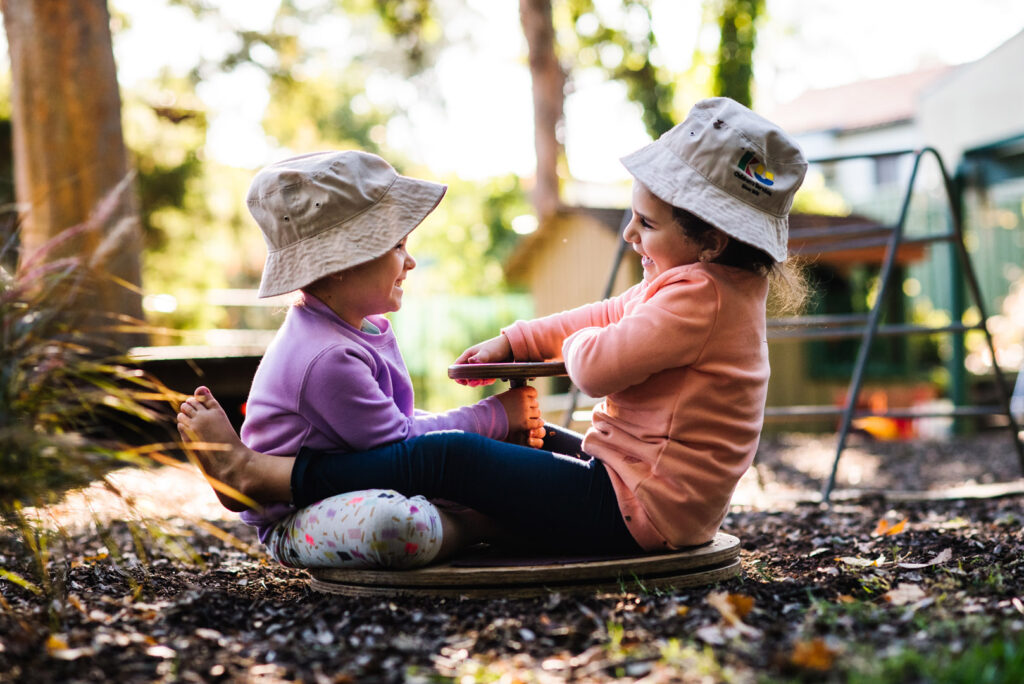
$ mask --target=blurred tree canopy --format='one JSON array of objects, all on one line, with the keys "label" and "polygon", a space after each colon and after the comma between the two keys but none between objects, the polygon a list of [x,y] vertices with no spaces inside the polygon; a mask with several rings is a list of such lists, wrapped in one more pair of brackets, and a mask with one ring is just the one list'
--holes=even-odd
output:
[{"label": "blurred tree canopy", "polygon": [[764,0],[718,0],[712,4],[716,11],[721,34],[717,62],[714,74],[714,91],[716,95],[729,97],[748,107],[752,107],[753,54],[756,42],[756,28],[757,20],[764,10]]},{"label": "blurred tree canopy", "polygon": [[652,27],[651,0],[624,0],[616,6],[614,12],[601,11],[592,0],[570,0],[560,4],[560,11],[556,15],[564,26],[558,35],[562,50],[573,71],[584,69],[599,69],[609,79],[623,83],[629,98],[640,106],[642,119],[649,135],[656,138],[673,126],[676,121],[675,101],[677,76],[659,62],[657,40]]},{"label": "blurred tree canopy", "polygon": [[[144,289],[150,293],[173,292],[178,300],[175,311],[149,311],[158,323],[175,328],[204,328],[216,325],[218,313],[202,306],[202,293],[210,288],[254,286],[262,266],[263,244],[241,202],[252,170],[223,168],[204,155],[209,122],[198,90],[221,74],[247,68],[264,74],[269,99],[262,126],[275,146],[297,152],[326,147],[367,149],[385,156],[403,173],[430,177],[430,170],[416,167],[388,144],[390,127],[424,100],[442,107],[433,69],[442,50],[467,36],[448,30],[453,17],[478,10],[461,0],[282,0],[267,27],[235,26],[210,0],[166,0],[232,37],[221,54],[206,50],[187,74],[161,73],[149,83],[123,92],[123,124],[132,162],[137,170],[144,240]],[[654,138],[680,119],[691,101],[707,94],[690,74],[675,74],[663,64],[652,25],[653,0],[554,0],[552,16],[556,55],[567,80],[563,95],[573,93],[574,78],[590,69],[620,83],[637,106],[648,133]],[[519,238],[508,228],[513,217],[530,211],[527,180],[510,176],[473,183],[436,177],[451,184],[447,200],[418,232],[421,272],[430,289],[478,294],[506,290],[500,264]],[[716,90],[749,102],[750,57],[763,0],[705,0],[706,17],[721,20],[722,42],[716,63]],[[332,51],[306,37],[308,26],[339,27]],[[119,0],[112,0],[111,25],[115,42],[130,20]],[[345,47],[345,58],[337,58],[338,45]]]}]

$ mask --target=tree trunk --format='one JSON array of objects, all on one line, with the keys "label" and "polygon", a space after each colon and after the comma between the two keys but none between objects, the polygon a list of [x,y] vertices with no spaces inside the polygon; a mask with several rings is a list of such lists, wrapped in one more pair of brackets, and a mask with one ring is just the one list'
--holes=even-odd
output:
[{"label": "tree trunk", "polygon": [[[21,216],[21,263],[60,231],[85,222],[96,211],[100,201],[117,188],[120,195],[113,212],[105,213],[98,230],[89,231],[46,258],[77,256],[113,278],[104,278],[79,310],[91,313],[83,322],[89,324],[113,314],[142,319],[141,294],[116,282],[115,278],[136,287],[140,284],[140,245],[139,212],[132,182],[125,182],[129,167],[121,127],[121,103],[116,76],[106,0],[0,0],[9,47],[12,76],[12,114],[16,196]],[[118,333],[105,336],[120,348],[139,341],[138,335]]]},{"label": "tree trunk", "polygon": [[558,167],[562,154],[562,146],[559,141],[558,130],[563,118],[565,75],[555,55],[555,37],[550,0],[520,0],[520,18],[528,46],[534,105],[535,145],[537,160],[536,182],[533,199],[538,218],[543,218],[555,212],[560,206]]}]

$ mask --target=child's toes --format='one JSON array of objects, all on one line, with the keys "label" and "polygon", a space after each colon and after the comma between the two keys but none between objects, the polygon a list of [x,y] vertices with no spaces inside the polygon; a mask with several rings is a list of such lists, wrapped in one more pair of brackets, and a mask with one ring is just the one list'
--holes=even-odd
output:
[{"label": "child's toes", "polygon": [[200,386],[195,390],[194,395],[189,399],[194,401],[205,408],[215,408],[219,406],[210,389],[204,386]]}]

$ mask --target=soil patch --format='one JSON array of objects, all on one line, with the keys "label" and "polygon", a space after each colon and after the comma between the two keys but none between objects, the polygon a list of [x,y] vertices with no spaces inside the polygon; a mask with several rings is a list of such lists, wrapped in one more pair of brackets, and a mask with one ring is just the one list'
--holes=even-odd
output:
[{"label": "soil patch", "polygon": [[[218,506],[210,490],[195,473],[171,468],[116,473],[111,481],[129,496],[130,507],[99,487],[39,513],[59,534],[47,560],[48,596],[0,579],[0,681],[37,682],[176,681],[217,682],[594,681],[846,681],[851,671],[881,677],[891,669],[921,679],[921,657],[945,667],[1002,662],[984,646],[992,641],[1024,642],[1024,499],[1016,455],[1005,432],[937,443],[880,443],[858,440],[841,458],[837,490],[830,506],[816,501],[832,460],[834,440],[792,434],[765,440],[754,469],[744,478],[723,529],[741,538],[743,577],[711,587],[514,600],[358,598],[313,593],[305,572],[280,567],[265,559],[251,531]],[[35,578],[23,537],[8,529],[0,537],[0,565],[9,572]]]}]

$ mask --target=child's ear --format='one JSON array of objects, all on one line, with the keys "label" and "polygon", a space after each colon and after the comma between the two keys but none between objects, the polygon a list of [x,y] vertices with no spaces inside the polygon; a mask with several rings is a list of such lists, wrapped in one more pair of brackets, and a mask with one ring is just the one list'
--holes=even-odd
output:
[{"label": "child's ear", "polygon": [[724,251],[728,245],[730,239],[728,235],[719,230],[714,230],[705,235],[706,239],[704,246],[699,255],[700,261],[708,263],[714,262]]}]

